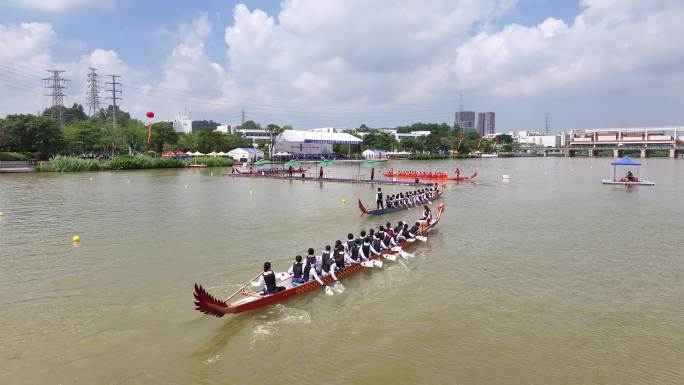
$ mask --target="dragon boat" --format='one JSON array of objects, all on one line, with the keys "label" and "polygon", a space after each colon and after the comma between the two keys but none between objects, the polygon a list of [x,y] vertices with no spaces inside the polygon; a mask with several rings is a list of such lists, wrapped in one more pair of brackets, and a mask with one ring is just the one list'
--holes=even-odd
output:
[{"label": "dragon boat", "polygon": [[[298,296],[322,287],[315,279],[297,286],[293,285],[290,276],[285,273],[277,273],[278,280],[277,285],[284,286],[286,290],[266,296],[247,290],[252,281],[261,275],[261,273],[246,283],[238,290],[225,300],[220,300],[208,293],[201,285],[195,284],[194,289],[195,309],[203,313],[221,317],[230,313],[240,313],[270,305]],[[403,248],[410,248],[417,242],[413,239],[401,243],[398,248],[386,251],[383,255],[373,257],[369,259],[376,264],[397,253],[403,252]],[[360,263],[347,266],[335,273],[340,281],[364,269],[365,265]],[[425,235],[437,225],[445,208],[444,204],[439,204],[435,218],[429,225],[425,224],[420,231],[420,235]],[[333,277],[329,275],[321,278],[325,285],[333,281]]]},{"label": "dragon boat", "polygon": [[475,172],[469,176],[450,176],[446,173],[439,173],[442,175],[432,175],[429,173],[421,173],[397,172],[389,171],[384,173],[385,176],[390,178],[415,179],[421,180],[460,181],[466,181],[474,179],[479,173]]},{"label": "dragon boat", "polygon": [[[359,198],[358,200],[358,206],[364,216],[364,214],[371,215],[380,215],[402,210],[405,210],[414,207],[419,206],[425,203],[420,203],[407,207],[396,207],[381,209],[368,209]],[[433,196],[430,200],[431,201],[435,200],[439,198],[444,194],[445,190],[445,186],[441,186],[443,187],[435,194]]]}]

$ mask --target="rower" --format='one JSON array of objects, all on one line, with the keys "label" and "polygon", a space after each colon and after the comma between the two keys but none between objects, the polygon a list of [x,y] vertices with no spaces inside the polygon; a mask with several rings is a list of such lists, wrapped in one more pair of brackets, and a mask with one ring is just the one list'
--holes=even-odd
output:
[{"label": "rower", "polygon": [[386,225],[386,233],[392,237],[394,236],[394,232],[393,230],[390,222],[387,222]]},{"label": "rower", "polygon": [[370,237],[367,236],[363,239],[363,243],[359,249],[360,255],[363,260],[367,260],[368,259],[372,256],[371,253],[371,246]]},{"label": "rower", "polygon": [[381,255],[383,250],[387,249],[387,248],[382,241],[383,237],[382,236],[379,232],[375,234],[375,238],[373,240],[371,244],[371,252],[372,256]]},{"label": "rower", "polygon": [[276,286],[276,278],[275,273],[271,270],[271,266],[270,262],[265,262],[263,266],[264,270],[259,279],[257,286],[264,285],[264,286],[260,294],[265,296],[268,295],[276,294],[282,291],[286,290],[286,288],[281,286]]},{"label": "rower", "polygon": [[345,246],[341,245],[337,247],[334,256],[334,262],[332,266],[332,271],[338,271],[343,269],[348,264],[356,263],[357,262],[352,260],[345,252],[344,247]]},{"label": "rower", "polygon": [[358,263],[362,260],[360,250],[362,243],[361,239],[357,238],[357,239],[353,241],[353,245],[350,247],[348,256],[353,262],[351,263]]},{"label": "rower", "polygon": [[352,249],[354,248],[355,244],[354,237],[352,233],[348,233],[347,240],[344,244],[344,248],[345,252],[347,255],[351,255],[352,253]]},{"label": "rower", "polygon": [[309,248],[305,266],[303,270],[303,278],[306,283],[311,279],[315,279],[319,284],[324,285],[324,284],[316,272],[317,258],[314,254],[314,248]]},{"label": "rower", "polygon": [[334,271],[331,267],[335,263],[333,258],[330,245],[325,245],[325,251],[322,252],[321,259],[321,276],[324,277],[328,275],[332,275],[333,279],[337,282],[337,277],[335,276]]},{"label": "rower", "polygon": [[413,226],[410,228],[409,232],[410,238],[415,238],[417,234],[418,236],[420,232],[420,226],[419,222],[415,222]]},{"label": "rower", "polygon": [[421,220],[426,222],[428,226],[430,224],[432,220],[432,214],[430,209],[426,204],[424,207],[423,216]]},{"label": "rower", "polygon": [[384,233],[383,242],[386,247],[387,248],[391,248],[397,246],[397,244],[390,233],[392,231],[388,224],[388,231]]},{"label": "rower", "polygon": [[305,283],[303,276],[303,270],[304,268],[301,255],[297,255],[295,258],[295,262],[289,268],[288,272],[292,277],[292,282],[293,286],[297,286],[301,284]]}]

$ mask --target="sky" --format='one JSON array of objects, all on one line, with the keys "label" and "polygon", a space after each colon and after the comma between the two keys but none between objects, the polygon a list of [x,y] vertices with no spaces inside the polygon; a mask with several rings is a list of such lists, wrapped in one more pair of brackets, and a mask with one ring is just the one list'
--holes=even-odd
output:
[{"label": "sky", "polygon": [[96,67],[103,83],[107,74],[120,74],[124,92],[120,107],[142,120],[147,111],[154,111],[158,120],[170,120],[177,112],[188,111],[194,119],[210,119],[226,124],[239,124],[243,108],[246,119],[307,129],[318,127],[392,127],[419,122],[453,122],[461,94],[465,110],[496,112],[496,131],[543,130],[546,113],[550,115],[552,131],[585,128],[672,125],[684,124],[681,91],[684,87],[684,50],[679,40],[684,36],[684,2],[679,0],[375,0],[206,1],[62,0],[0,0],[0,116],[13,113],[35,113],[51,103],[41,79],[47,76],[46,69],[62,69],[68,82],[64,104],[85,103],[87,67]]}]

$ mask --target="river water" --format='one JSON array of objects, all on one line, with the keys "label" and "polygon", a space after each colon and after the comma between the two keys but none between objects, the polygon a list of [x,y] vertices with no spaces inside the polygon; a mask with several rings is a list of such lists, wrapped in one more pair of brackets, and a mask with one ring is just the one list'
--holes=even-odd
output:
[{"label": "river water", "polygon": [[[374,186],[242,179],[221,176],[220,169],[16,175],[0,175],[0,287],[0,384],[444,384],[680,384],[684,382],[684,204],[684,161],[648,158],[641,172],[657,186],[628,189],[600,185],[610,173],[607,158],[520,158],[425,162],[393,161],[393,168],[479,171],[475,183],[451,184],[441,202],[447,204],[443,219],[425,244],[417,245],[414,258],[356,275],[343,282],[347,291],[331,297],[316,291],[274,306],[220,319],[193,311],[192,285],[197,281],[221,299],[255,275],[266,258],[279,270],[286,270],[293,256],[384,221],[417,218],[417,209],[377,218],[360,217],[355,199],[373,200]],[[328,169],[331,176],[352,175],[359,167],[341,164]],[[76,233],[83,240],[77,248],[70,243]],[[385,186],[386,194],[407,189]]]}]

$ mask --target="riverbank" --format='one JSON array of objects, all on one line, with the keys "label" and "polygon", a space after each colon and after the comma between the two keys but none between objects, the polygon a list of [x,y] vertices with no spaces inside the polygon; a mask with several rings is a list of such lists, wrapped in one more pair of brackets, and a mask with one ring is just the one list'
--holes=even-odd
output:
[{"label": "riverbank", "polygon": [[93,171],[127,170],[146,169],[173,168],[184,168],[191,164],[203,164],[209,167],[229,167],[233,165],[232,159],[212,157],[192,158],[154,158],[147,156],[118,156],[106,162],[102,162],[92,159],[85,159],[78,157],[60,155],[50,162],[42,163],[36,167],[36,171],[43,172],[70,172]]}]

